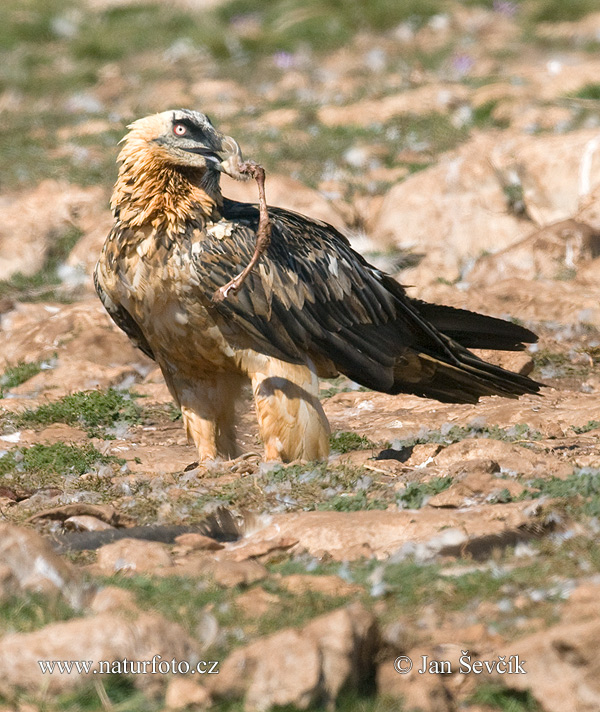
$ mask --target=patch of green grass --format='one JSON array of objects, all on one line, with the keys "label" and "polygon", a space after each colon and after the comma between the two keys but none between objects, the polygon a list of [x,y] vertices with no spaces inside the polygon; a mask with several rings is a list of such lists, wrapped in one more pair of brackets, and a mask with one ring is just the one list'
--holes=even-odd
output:
[{"label": "patch of green grass", "polygon": [[81,476],[100,464],[121,464],[125,461],[113,456],[104,455],[91,445],[82,448],[59,442],[51,445],[36,444],[28,448],[17,448],[10,451],[0,458],[0,480],[9,487],[12,482],[17,480],[24,485],[28,483],[37,486],[59,483],[61,478],[67,475]]},{"label": "patch of green grass", "polygon": [[567,3],[562,0],[536,0],[527,4],[528,10],[528,19],[532,22],[556,22],[575,21],[580,19],[593,12],[598,12],[598,5],[596,0],[569,0]]},{"label": "patch of green grass", "polygon": [[542,708],[529,691],[520,691],[512,689],[492,683],[488,683],[479,687],[468,700],[468,704],[477,704],[484,705],[505,712],[542,712]]},{"label": "patch of green grass", "polygon": [[22,593],[17,596],[3,598],[0,608],[0,634],[4,635],[13,632],[26,633],[43,627],[52,622],[67,620],[79,616],[62,598],[51,596],[44,596],[38,593]]},{"label": "patch of green grass", "polygon": [[528,425],[520,423],[506,428],[501,428],[497,425],[487,426],[453,426],[448,429],[432,430],[423,435],[400,440],[400,447],[409,447],[419,444],[435,443],[446,444],[451,444],[467,439],[480,438],[498,440],[508,442],[538,441],[542,439],[542,434]]},{"label": "patch of green grass", "polygon": [[[360,0],[275,0],[232,0],[221,7],[217,13],[227,26],[235,30],[236,24],[242,30],[238,35],[241,49],[251,54],[285,51],[293,52],[304,45],[318,52],[326,50],[330,51],[351,41],[357,31],[385,31],[407,20],[418,26],[422,25],[426,20],[443,9],[443,5],[437,0],[374,0],[366,4]],[[243,31],[244,20],[254,22],[254,32]]]},{"label": "patch of green grass", "polygon": [[377,448],[378,445],[365,436],[361,436],[356,433],[348,431],[339,431],[330,435],[330,445],[331,449],[342,454],[353,451]]},{"label": "patch of green grass", "polygon": [[287,510],[312,511],[316,509],[356,511],[360,509],[383,509],[395,503],[396,493],[389,483],[377,481],[368,469],[347,464],[331,464],[319,462],[301,465],[277,466],[256,475],[242,476],[221,485],[217,478],[208,491],[198,496],[197,492],[191,493],[188,508],[190,516],[202,516],[207,504],[217,501],[226,506],[269,512]]},{"label": "patch of green grass", "polygon": [[[164,578],[137,576],[104,579],[108,583],[133,591],[139,607],[144,610],[152,610],[181,625],[192,635],[202,639],[205,632],[207,609],[214,615],[225,634],[207,653],[221,660],[231,648],[256,637],[267,635],[284,627],[300,626],[317,616],[340,607],[348,601],[348,597],[336,597],[312,592],[298,596],[291,594],[272,581],[265,582],[266,589],[276,593],[280,600],[264,615],[258,619],[246,618],[235,604],[235,598],[240,592],[239,588],[222,588],[213,583],[210,577],[202,578],[172,577]],[[234,629],[243,631],[243,637],[235,634]]]},{"label": "patch of green grass", "polygon": [[[449,117],[437,113],[395,117],[384,123],[376,123],[366,126],[349,124],[329,126],[319,121],[312,106],[304,109],[294,140],[282,140],[281,135],[273,136],[271,129],[266,126],[261,132],[254,125],[251,132],[241,126],[236,132],[236,139],[245,147],[245,152],[264,162],[268,169],[287,172],[311,187],[317,187],[330,171],[337,172],[347,183],[346,198],[352,195],[353,185],[363,185],[365,178],[365,164],[355,165],[345,159],[349,151],[359,145],[366,145],[382,166],[390,168],[405,164],[396,158],[404,150],[421,152],[426,165],[438,154],[450,150],[468,138],[469,128],[455,126]],[[416,164],[406,164],[412,171]]]},{"label": "patch of green grass", "polygon": [[41,371],[41,362],[28,362],[20,361],[14,366],[9,366],[0,378],[0,398],[4,398],[4,389],[9,390],[27,381]]},{"label": "patch of green grass", "polygon": [[493,117],[493,112],[499,102],[496,100],[490,100],[478,106],[473,109],[472,116],[473,124],[478,127],[491,127],[506,128],[509,122],[505,121],[499,121]]},{"label": "patch of green grass", "polygon": [[383,510],[387,508],[389,504],[386,500],[369,498],[365,492],[362,491],[356,494],[347,494],[337,495],[330,499],[317,505],[317,509],[323,511],[338,511],[347,512],[365,510]]},{"label": "patch of green grass", "polygon": [[594,420],[590,420],[584,425],[579,427],[575,426],[572,426],[573,431],[578,434],[583,434],[600,427],[600,421]]},{"label": "patch of green grass", "polygon": [[398,504],[407,509],[418,509],[422,507],[426,498],[442,492],[452,484],[453,480],[451,477],[434,477],[430,481],[421,483],[410,482],[397,498]]},{"label": "patch of green grass", "polygon": [[542,496],[553,498],[564,499],[571,502],[566,508],[572,516],[600,516],[600,470],[585,468],[576,471],[564,480],[556,477],[535,479],[531,481],[530,485],[539,491],[530,493],[531,498],[538,498]]},{"label": "patch of green grass", "polygon": [[572,95],[578,98],[592,100],[600,100],[600,83],[594,83],[592,84],[587,84]]},{"label": "patch of green grass", "polygon": [[36,273],[30,276],[26,276],[21,273],[17,273],[5,280],[0,280],[0,297],[13,297],[18,296],[21,301],[65,301],[65,296],[57,288],[61,283],[58,273],[58,269],[83,234],[78,228],[73,227],[51,238],[51,246],[48,252],[43,267]]},{"label": "patch of green grass", "polygon": [[90,684],[79,687],[75,691],[57,695],[50,701],[44,704],[44,710],[50,712],[102,712],[108,709],[120,712],[157,712],[164,708],[158,698],[152,699],[136,688],[134,683],[135,677],[115,674],[95,676],[102,679],[93,680],[98,687]]},{"label": "patch of green grass", "polygon": [[65,423],[71,425],[84,427],[90,435],[104,436],[100,429],[113,426],[118,422],[123,422],[132,424],[142,422],[142,409],[134,402],[132,394],[110,388],[106,391],[97,390],[76,392],[65,396],[54,402],[43,405],[33,410],[27,410],[19,416],[19,424],[34,425],[47,425],[53,423]]},{"label": "patch of green grass", "polygon": [[[335,712],[408,712],[406,707],[395,697],[376,695],[363,695],[358,692],[350,690],[341,693],[335,704]],[[215,703],[211,708],[211,712],[244,712],[244,703],[240,701],[225,701]],[[276,707],[277,712],[301,712],[298,707],[290,705]],[[306,712],[330,712],[331,708],[318,705],[307,708]]]}]

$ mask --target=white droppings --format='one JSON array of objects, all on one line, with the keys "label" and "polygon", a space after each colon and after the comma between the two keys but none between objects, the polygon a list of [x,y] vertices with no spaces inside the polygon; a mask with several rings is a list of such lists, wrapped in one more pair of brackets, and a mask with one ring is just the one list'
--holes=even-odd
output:
[{"label": "white droppings", "polygon": [[374,404],[370,401],[363,401],[357,405],[357,410],[362,411],[373,411],[374,409]]},{"label": "white droppings", "polygon": [[52,582],[58,589],[62,589],[65,583],[63,579],[55,568],[51,565],[48,562],[43,556],[37,556],[35,559],[33,568],[35,573]]}]

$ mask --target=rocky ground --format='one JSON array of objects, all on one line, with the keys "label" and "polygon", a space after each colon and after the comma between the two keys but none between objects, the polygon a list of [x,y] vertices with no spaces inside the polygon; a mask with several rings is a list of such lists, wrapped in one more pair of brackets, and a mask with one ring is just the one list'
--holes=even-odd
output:
[{"label": "rocky ground", "polygon": [[[0,118],[2,125],[0,218],[0,698],[3,711],[216,709],[221,712],[283,710],[589,712],[599,709],[600,525],[600,287],[600,17],[594,0],[346,2],[180,1],[173,7],[116,0],[8,2],[0,10]],[[276,466],[263,462],[249,397],[238,418],[247,457],[233,465],[198,466],[159,371],[110,322],[93,291],[89,275],[112,221],[108,205],[118,141],[133,118],[179,106],[201,109],[268,169],[268,200],[335,224],[374,263],[396,275],[414,296],[518,320],[539,334],[540,342],[522,354],[484,355],[547,384],[542,396],[458,406],[368,392],[343,378],[322,383],[322,399],[334,433],[330,462]],[[156,656],[193,665],[218,660],[218,674],[141,674],[117,668],[111,674],[41,673],[37,660],[150,661]],[[210,516],[210,530],[181,533],[172,544],[121,538],[92,552],[52,548],[64,533],[106,530],[119,535],[138,525],[195,525]],[[255,186],[228,182],[223,191],[232,198],[255,200]],[[526,674],[501,666],[518,655]],[[409,675],[396,672],[407,660],[415,662]]]}]

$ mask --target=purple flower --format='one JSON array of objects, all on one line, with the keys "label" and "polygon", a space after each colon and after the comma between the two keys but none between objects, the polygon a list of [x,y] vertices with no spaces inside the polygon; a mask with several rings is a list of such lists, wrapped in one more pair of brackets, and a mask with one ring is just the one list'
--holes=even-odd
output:
[{"label": "purple flower", "polygon": [[503,15],[507,17],[512,17],[516,14],[517,10],[517,4],[509,0],[494,0],[493,5],[493,10],[499,14]]},{"label": "purple flower", "polygon": [[452,67],[459,76],[463,76],[469,73],[474,64],[474,60],[469,55],[465,54],[455,54],[452,59]]},{"label": "purple flower", "polygon": [[284,51],[277,51],[273,56],[273,62],[276,67],[282,70],[288,70],[294,67],[296,63],[296,59],[294,55],[288,52]]}]

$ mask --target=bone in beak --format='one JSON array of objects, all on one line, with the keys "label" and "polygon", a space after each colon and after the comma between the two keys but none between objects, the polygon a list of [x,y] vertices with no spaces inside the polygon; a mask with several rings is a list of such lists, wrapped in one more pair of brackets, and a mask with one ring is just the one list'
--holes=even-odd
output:
[{"label": "bone in beak", "polygon": [[222,147],[220,153],[225,157],[217,167],[222,172],[237,180],[249,180],[251,176],[244,172],[245,164],[243,160],[241,149],[236,140],[229,136],[223,136],[222,141]]}]

